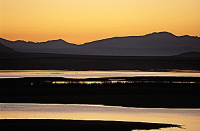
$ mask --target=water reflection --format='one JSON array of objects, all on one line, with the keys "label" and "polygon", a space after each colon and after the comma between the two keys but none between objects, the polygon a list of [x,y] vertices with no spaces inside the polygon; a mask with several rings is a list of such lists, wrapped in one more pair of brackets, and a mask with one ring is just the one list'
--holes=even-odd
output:
[{"label": "water reflection", "polygon": [[52,84],[108,84],[121,83],[125,83],[123,84],[128,83],[133,83],[133,81],[121,81],[115,80],[109,81],[111,80],[107,81],[53,81]]},{"label": "water reflection", "polygon": [[[126,121],[135,121],[142,122],[165,123],[169,123],[181,125],[184,125],[184,128],[189,131],[199,131],[200,115],[200,109],[173,109],[143,108],[137,108],[119,107],[107,106],[85,105],[77,105],[47,104],[49,105],[41,104],[0,104],[0,108],[1,112],[0,119],[8,119],[12,118],[23,119],[48,119],[62,119],[85,120],[103,120]],[[173,128],[173,131],[178,131],[183,130],[178,128]],[[169,128],[164,130],[170,130]]]},{"label": "water reflection", "polygon": [[49,82],[53,84],[85,84],[89,85],[94,84],[114,84],[118,83],[121,84],[125,84],[130,83],[128,84],[133,83],[180,83],[191,84],[200,83],[200,82],[192,81],[163,81],[159,82],[155,81],[147,81],[149,80],[145,81],[129,81],[123,80],[125,81],[111,80],[113,81],[108,80],[110,81],[52,81],[54,82],[48,81]]},{"label": "water reflection", "polygon": [[191,70],[192,71],[184,70],[180,71],[179,69],[178,71],[174,70],[169,72],[163,72],[137,71],[73,71],[55,70],[0,70],[0,78],[6,78],[15,77],[19,78],[24,77],[56,77],[73,78],[77,78],[75,79],[84,78],[93,78],[112,77],[127,77],[146,76],[169,76],[186,77],[200,77],[200,72]]}]

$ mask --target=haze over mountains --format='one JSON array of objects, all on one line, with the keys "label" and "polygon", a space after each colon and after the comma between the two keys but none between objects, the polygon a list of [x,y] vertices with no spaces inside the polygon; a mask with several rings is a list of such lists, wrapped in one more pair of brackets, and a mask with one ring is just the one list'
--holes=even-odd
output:
[{"label": "haze over mountains", "polygon": [[14,50],[10,48],[5,46],[0,43],[0,52],[14,52]]},{"label": "haze over mountains", "polygon": [[200,52],[200,37],[186,36],[188,35],[182,36],[176,36],[171,33],[167,32],[157,32],[159,33],[154,33],[141,36],[116,37],[112,38],[104,39],[87,43],[80,45],[69,43],[61,39],[44,42],[34,43],[35,42],[15,41],[11,41],[0,38],[0,42],[6,47],[0,46],[0,51],[3,50],[13,49],[20,52],[43,53],[67,54],[88,55],[121,56],[170,56],[179,54],[187,52]]}]

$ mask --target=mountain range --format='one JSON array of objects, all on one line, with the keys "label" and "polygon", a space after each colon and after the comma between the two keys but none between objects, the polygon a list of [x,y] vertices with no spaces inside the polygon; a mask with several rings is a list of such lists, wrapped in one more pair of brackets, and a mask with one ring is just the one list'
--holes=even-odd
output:
[{"label": "mountain range", "polygon": [[0,37],[0,51],[13,51],[35,53],[42,53],[65,54],[88,55],[116,56],[170,56],[177,55],[182,53],[191,52],[200,52],[200,37],[189,36],[187,35],[181,36],[177,36],[171,33],[167,32],[157,32],[149,34],[142,36],[116,37],[104,39],[86,43],[82,45],[78,45],[71,43],[69,43],[61,39],[56,40],[52,40],[44,42],[28,42],[20,40],[14,41],[7,40]]}]

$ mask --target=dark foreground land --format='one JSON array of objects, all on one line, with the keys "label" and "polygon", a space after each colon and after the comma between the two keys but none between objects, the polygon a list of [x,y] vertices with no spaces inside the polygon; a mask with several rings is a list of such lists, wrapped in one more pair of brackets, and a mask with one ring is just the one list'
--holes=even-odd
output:
[{"label": "dark foreground land", "polygon": [[190,55],[186,56],[182,55],[172,56],[120,56],[97,56],[75,55],[52,54],[46,54],[22,53],[18,52],[6,53],[1,53],[0,51],[0,70],[49,70],[53,69],[54,70],[66,70],[64,69],[71,70],[166,70],[170,69],[191,70],[200,70],[200,57],[195,57]]},{"label": "dark foreground land", "polygon": [[[199,96],[200,88],[200,77],[133,77],[131,78],[104,78],[82,79],[50,78],[28,78],[6,79],[0,79],[0,103],[52,103],[75,104],[96,104],[117,106],[136,107],[166,108],[200,108],[200,94]],[[89,81],[101,81],[101,84],[85,84]],[[111,81],[119,81],[116,83],[111,83]],[[61,82],[65,82],[66,83],[57,84]]]},{"label": "dark foreground land", "polygon": [[23,129],[31,131],[34,130],[34,131],[39,130],[59,130],[76,131],[80,131],[84,130],[91,131],[130,131],[136,129],[141,129],[145,130],[156,129],[174,127],[180,127],[179,125],[167,124],[151,123],[133,122],[129,122],[109,121],[90,121],[70,120],[59,120],[41,119],[37,119],[39,120],[33,119],[17,119],[19,120],[14,119],[11,119],[7,120],[0,120],[0,124],[1,130],[23,130]]}]

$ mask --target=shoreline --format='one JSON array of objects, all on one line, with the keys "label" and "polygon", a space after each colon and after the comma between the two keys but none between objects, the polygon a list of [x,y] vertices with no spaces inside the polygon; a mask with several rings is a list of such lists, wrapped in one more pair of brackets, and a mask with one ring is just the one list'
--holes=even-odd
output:
[{"label": "shoreline", "polygon": [[48,129],[55,130],[53,129],[60,130],[68,130],[72,131],[85,130],[91,130],[100,131],[104,130],[109,131],[115,130],[122,131],[130,131],[136,129],[140,129],[147,130],[165,128],[171,128],[173,127],[178,128],[182,128],[180,127],[182,126],[173,124],[155,123],[135,122],[131,122],[111,121],[102,121],[76,120],[62,120],[40,119],[7,119],[3,120],[0,120],[0,124],[1,128],[6,129],[26,129],[33,130],[40,129],[44,130]]}]

